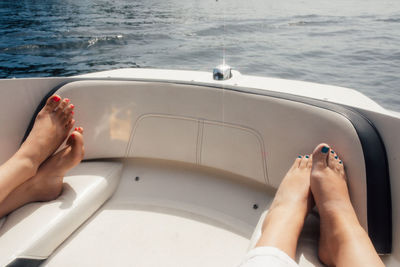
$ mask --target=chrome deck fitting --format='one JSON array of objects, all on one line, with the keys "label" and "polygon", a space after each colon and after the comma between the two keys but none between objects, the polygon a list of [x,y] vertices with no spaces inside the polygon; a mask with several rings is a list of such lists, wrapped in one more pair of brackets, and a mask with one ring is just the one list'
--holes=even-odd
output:
[{"label": "chrome deck fitting", "polygon": [[227,80],[231,78],[232,76],[232,71],[231,73],[232,68],[228,65],[224,64],[220,64],[222,65],[219,65],[213,69],[213,79],[216,80]]}]

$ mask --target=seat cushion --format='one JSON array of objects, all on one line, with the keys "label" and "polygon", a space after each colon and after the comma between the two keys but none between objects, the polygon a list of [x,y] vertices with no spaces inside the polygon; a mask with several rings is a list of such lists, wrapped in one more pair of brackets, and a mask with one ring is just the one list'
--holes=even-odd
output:
[{"label": "seat cushion", "polygon": [[12,262],[17,259],[28,259],[41,260],[45,259],[74,231],[100,207],[114,192],[119,182],[120,175],[122,168],[122,164],[118,162],[96,161],[98,162],[83,162],[69,172],[65,175],[63,190],[62,194],[55,200],[48,202],[37,202],[28,204],[15,211],[6,217],[0,229],[0,265],[3,266]]}]

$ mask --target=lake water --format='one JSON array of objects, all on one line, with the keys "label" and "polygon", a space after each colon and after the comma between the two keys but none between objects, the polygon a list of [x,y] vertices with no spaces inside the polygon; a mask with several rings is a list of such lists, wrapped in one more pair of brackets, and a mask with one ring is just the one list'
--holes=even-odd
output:
[{"label": "lake water", "polygon": [[286,0],[282,1],[268,0],[109,0],[56,0],[2,0],[0,4],[0,78],[27,77],[66,76],[119,68],[133,67],[183,69],[211,71],[213,67],[221,63],[224,50],[227,63],[244,74],[276,77],[337,85],[357,89],[387,108],[400,111],[400,0]]}]

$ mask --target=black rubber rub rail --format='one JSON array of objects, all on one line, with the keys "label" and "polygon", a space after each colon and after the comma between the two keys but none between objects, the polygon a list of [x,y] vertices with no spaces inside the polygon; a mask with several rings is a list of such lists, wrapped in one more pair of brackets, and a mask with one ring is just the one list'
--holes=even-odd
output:
[{"label": "black rubber rub rail", "polygon": [[[383,142],[377,130],[371,121],[354,109],[325,101],[312,99],[300,96],[251,88],[247,88],[231,86],[224,86],[223,89],[233,91],[240,93],[260,95],[302,103],[335,112],[347,118],[352,124],[358,135],[363,151],[366,169],[367,195],[367,211],[368,233],[371,240],[376,250],[380,254],[390,254],[392,250],[392,212],[390,182],[386,150]],[[150,81],[147,79],[81,79],[77,78],[63,83],[49,91],[40,103],[35,112],[32,118],[23,140],[25,140],[32,128],[37,114],[44,106],[48,97],[55,93],[58,89],[68,83],[81,80],[88,80],[127,81]],[[183,82],[174,82],[162,80],[149,80],[153,82],[172,83],[185,84],[193,86],[206,86],[204,85],[195,85]],[[207,87],[221,88],[221,86],[207,85]]]},{"label": "black rubber rub rail", "polygon": [[41,265],[45,260],[31,259],[21,258],[17,258],[7,265],[6,267],[37,267]]}]

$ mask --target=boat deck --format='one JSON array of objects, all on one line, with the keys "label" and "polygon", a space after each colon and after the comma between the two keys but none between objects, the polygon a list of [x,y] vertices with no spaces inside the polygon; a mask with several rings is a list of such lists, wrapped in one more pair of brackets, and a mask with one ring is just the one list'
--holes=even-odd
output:
[{"label": "boat deck", "polygon": [[[50,259],[45,262],[44,266],[109,266],[115,264],[122,266],[237,266],[248,248],[251,235],[262,212],[271,201],[271,195],[265,193],[266,189],[241,182],[233,176],[226,173],[217,175],[211,170],[197,168],[194,172],[192,166],[160,161],[133,160],[126,162],[118,189],[110,200],[103,206],[63,244],[59,247]],[[258,204],[259,209],[254,209],[253,204]]]},{"label": "boat deck", "polygon": [[[200,167],[172,162],[148,160],[127,160],[124,164],[124,168],[119,186],[112,198],[107,202],[84,224],[63,243],[42,266],[200,266],[238,266],[249,247],[251,237],[262,213],[269,206],[274,194],[274,190],[255,184],[244,183],[242,179],[234,175]],[[299,254],[299,260],[306,266],[313,261],[319,265],[315,257],[315,228],[306,228],[301,243],[303,247]],[[303,256],[304,251],[311,255]]]}]

